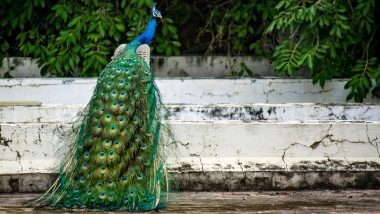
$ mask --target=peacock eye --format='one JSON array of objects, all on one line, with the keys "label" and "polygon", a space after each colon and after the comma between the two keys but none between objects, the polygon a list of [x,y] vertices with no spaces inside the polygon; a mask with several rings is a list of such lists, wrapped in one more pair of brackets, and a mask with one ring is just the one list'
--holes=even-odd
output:
[{"label": "peacock eye", "polygon": [[114,142],[114,144],[118,144],[119,143],[116,139]]},{"label": "peacock eye", "polygon": [[121,103],[120,102],[120,106],[123,106],[125,104]]},{"label": "peacock eye", "polygon": [[102,150],[100,153],[101,156],[104,156],[105,154],[104,150],[103,152]]},{"label": "peacock eye", "polygon": [[111,155],[113,155],[114,152],[112,150],[108,153]]},{"label": "peacock eye", "polygon": [[103,170],[107,168],[104,166],[99,167]]},{"label": "peacock eye", "polygon": [[115,129],[116,128],[114,124],[113,126],[112,124],[111,129]]},{"label": "peacock eye", "polygon": [[125,81],[121,80],[120,79],[119,83],[123,83]]},{"label": "peacock eye", "polygon": [[125,94],[124,90],[122,93],[121,91],[121,95],[125,95]]},{"label": "peacock eye", "polygon": [[116,91],[114,90],[113,89],[112,94],[116,94]]},{"label": "peacock eye", "polygon": [[114,182],[111,180],[108,181],[109,185],[110,184]]},{"label": "peacock eye", "polygon": [[114,107],[116,105],[118,104],[115,102],[113,102]]},{"label": "peacock eye", "polygon": [[100,128],[102,127],[102,124],[100,123],[98,123],[97,127]]},{"label": "peacock eye", "polygon": [[109,118],[112,116],[109,114],[107,114],[106,117]]}]

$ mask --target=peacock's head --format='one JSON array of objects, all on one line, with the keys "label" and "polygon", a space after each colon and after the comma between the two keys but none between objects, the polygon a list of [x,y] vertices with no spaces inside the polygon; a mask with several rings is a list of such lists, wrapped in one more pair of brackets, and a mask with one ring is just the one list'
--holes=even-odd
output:
[{"label": "peacock's head", "polygon": [[162,17],[161,12],[157,9],[156,8],[156,3],[153,3],[152,10],[152,15],[153,17],[162,19]]}]

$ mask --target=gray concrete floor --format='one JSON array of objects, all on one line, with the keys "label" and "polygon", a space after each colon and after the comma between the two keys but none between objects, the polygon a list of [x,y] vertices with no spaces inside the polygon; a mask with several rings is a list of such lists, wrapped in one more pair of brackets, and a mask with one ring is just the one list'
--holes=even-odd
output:
[{"label": "gray concrete floor", "polygon": [[[168,208],[159,212],[166,213],[298,213],[380,213],[380,190],[347,190],[343,191],[282,191],[246,192],[182,192],[175,194],[174,198]],[[68,213],[74,211],[66,210],[57,210],[26,207],[22,205],[22,201],[38,196],[38,194],[0,194],[0,213]],[[95,211],[75,210],[75,213],[92,213]],[[96,212],[99,213],[114,213],[112,212]]]}]

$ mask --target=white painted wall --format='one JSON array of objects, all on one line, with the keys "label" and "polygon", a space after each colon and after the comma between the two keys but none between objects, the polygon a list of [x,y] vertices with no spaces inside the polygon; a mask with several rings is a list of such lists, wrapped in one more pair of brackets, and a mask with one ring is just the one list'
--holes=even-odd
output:
[{"label": "white painted wall", "polygon": [[[346,96],[349,92],[343,88],[347,80],[334,80],[327,82],[325,88],[321,89],[319,85],[313,85],[311,79],[157,79],[157,84],[162,94],[164,102],[170,104],[215,104],[224,103],[233,104],[266,103],[272,104],[281,103],[346,103]],[[0,79],[0,101],[8,101],[31,100],[41,101],[44,104],[83,104],[88,103],[97,79],[81,79],[77,78],[55,79]],[[380,99],[374,99],[368,98],[365,103],[380,104]]]},{"label": "white painted wall", "polygon": [[[216,170],[229,171],[280,171],[298,168],[308,162],[307,170],[323,171],[328,170],[363,170],[363,164],[366,170],[380,170],[379,144],[380,122],[363,122],[359,123],[343,122],[267,122],[253,121],[249,122],[237,121],[207,121],[203,122],[177,121],[172,121],[171,125],[179,142],[177,151],[170,153],[172,158],[169,167],[173,168],[185,165],[190,166],[183,171],[212,171]],[[1,123],[0,128],[3,142],[0,147],[1,154],[0,159],[0,174],[17,173],[51,172],[55,166],[59,166],[56,161],[59,156],[59,148],[65,145],[58,139],[57,128],[63,124],[55,123],[27,123],[7,124]]]},{"label": "white painted wall", "polygon": [[[157,83],[171,112],[170,121],[179,143],[178,151],[172,152],[169,166],[172,170],[197,171],[322,171],[330,170],[380,171],[380,139],[379,100],[367,100],[370,104],[364,105],[345,103],[346,91],[342,90],[346,80],[334,80],[326,85],[324,90],[312,85],[310,80],[246,79],[233,80],[225,79],[159,79]],[[54,130],[61,125],[68,127],[77,113],[89,99],[96,79],[2,79],[0,83],[0,101],[34,100],[41,101],[44,105],[30,107],[20,106],[0,107],[0,174],[52,172],[59,156],[59,149],[64,145]],[[314,104],[316,103],[334,103],[332,104]]]}]

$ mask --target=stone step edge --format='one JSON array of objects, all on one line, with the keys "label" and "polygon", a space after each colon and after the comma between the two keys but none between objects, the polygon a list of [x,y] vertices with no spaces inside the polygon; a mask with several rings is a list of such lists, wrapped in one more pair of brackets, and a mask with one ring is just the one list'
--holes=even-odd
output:
[{"label": "stone step edge", "polygon": [[[327,82],[324,89],[312,84],[311,80],[301,79],[302,80],[260,79],[179,79],[166,80],[164,79],[157,79],[157,84],[162,93],[164,103],[188,103],[192,104],[215,103],[278,103],[295,102],[346,103],[346,97],[349,91],[344,90],[343,86],[348,81],[344,80],[334,80]],[[96,82],[95,78],[91,79],[67,78],[65,79],[30,79],[0,80],[0,91],[5,94],[0,100],[9,101],[32,100],[38,100],[44,103],[87,103],[92,93]],[[367,98],[364,103],[379,103],[379,99]],[[56,94],[65,94],[67,93],[73,95],[69,97],[57,97]],[[81,91],[81,93],[76,92]]]},{"label": "stone step edge", "polygon": [[[282,158],[280,157],[197,157],[179,157],[177,158],[168,158],[167,165],[168,171],[173,173],[194,172],[266,172],[270,171],[283,172],[289,171],[296,172],[312,171],[313,172],[326,172],[335,171],[333,172],[355,171],[359,172],[364,171],[380,171],[380,158],[361,158],[357,157],[327,158],[329,157],[321,158],[291,157]],[[36,173],[51,173],[58,172],[59,160],[57,159],[34,159],[32,160],[24,160],[12,161],[0,160],[0,175],[11,174]]]},{"label": "stone step edge", "polygon": [[[380,121],[356,120],[304,120],[306,121],[300,120],[288,120],[284,121],[272,120],[165,120],[167,124],[224,124],[228,125],[229,124],[233,125],[242,124],[250,124],[254,125],[267,124],[273,125],[277,124],[282,125],[290,124],[303,125],[301,124],[309,125],[313,125],[324,124],[322,125],[331,124],[331,125],[338,124],[363,124],[380,125]],[[70,124],[68,125],[75,124],[72,122],[0,122],[0,126],[3,125],[9,125],[26,124],[30,125],[51,124],[55,124],[59,125]]]},{"label": "stone step edge", "polygon": [[[260,106],[266,107],[295,107],[299,108],[304,107],[364,107],[371,106],[380,107],[380,104],[370,103],[316,103],[306,102],[302,103],[298,102],[293,103],[289,102],[287,103],[240,103],[242,104],[234,103],[208,103],[204,104],[174,103],[169,103],[164,105],[172,108],[177,107],[220,107],[227,108],[250,107]],[[47,103],[41,104],[41,102],[32,100],[28,100],[27,103],[31,102],[34,105],[25,104],[24,106],[21,101],[8,101],[10,102],[18,102],[14,105],[6,105],[0,106],[0,108],[11,108],[15,107],[20,108],[40,108],[63,107],[83,107],[88,104],[77,104],[75,103],[71,104]]]},{"label": "stone step edge", "polygon": [[[290,171],[286,172],[217,172],[213,172],[197,172],[169,173],[174,180],[173,185],[176,192],[181,191],[193,191],[197,192],[204,191],[254,191],[269,190],[273,191],[292,190],[304,190],[327,189],[339,190],[346,189],[380,189],[380,171],[365,171],[357,172],[353,171],[337,172],[333,171],[327,172],[294,172]],[[58,173],[26,173],[24,174],[0,175],[0,193],[42,193],[48,189],[58,177]]]},{"label": "stone step edge", "polygon": [[[317,121],[333,121],[337,122],[341,121],[346,122],[373,122],[380,121],[380,115],[376,116],[376,111],[380,111],[380,105],[356,104],[348,104],[342,105],[289,103],[287,104],[244,104],[240,105],[232,104],[223,104],[217,105],[213,104],[201,105],[197,104],[173,105],[166,105],[168,112],[168,120],[173,121],[268,121],[288,121],[292,123],[295,121],[308,123],[310,121],[316,122]],[[32,123],[36,121],[40,123],[54,123],[63,121],[70,123],[76,120],[79,112],[86,105],[74,104],[48,104],[39,106],[0,106],[0,123]],[[321,111],[319,115],[313,116],[316,109]],[[355,112],[361,117],[356,119]],[[289,113],[285,113],[285,109],[288,109]]]}]

